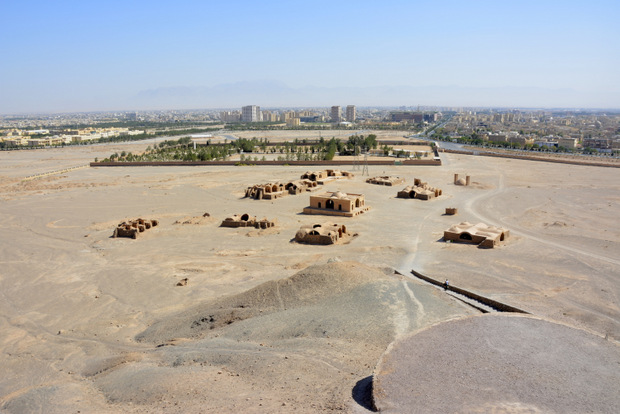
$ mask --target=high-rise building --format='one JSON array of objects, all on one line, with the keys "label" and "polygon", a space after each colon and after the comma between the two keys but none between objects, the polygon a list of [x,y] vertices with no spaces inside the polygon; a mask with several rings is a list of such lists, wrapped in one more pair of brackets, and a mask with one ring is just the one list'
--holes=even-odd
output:
[{"label": "high-rise building", "polygon": [[262,121],[262,114],[259,106],[251,105],[242,107],[242,116],[241,118],[242,122],[258,122]]},{"label": "high-rise building", "polygon": [[354,105],[348,105],[346,108],[346,121],[351,122],[355,122],[356,118],[356,106]]},{"label": "high-rise building", "polygon": [[334,123],[338,123],[342,121],[342,110],[340,106],[332,106],[331,109],[331,121]]}]

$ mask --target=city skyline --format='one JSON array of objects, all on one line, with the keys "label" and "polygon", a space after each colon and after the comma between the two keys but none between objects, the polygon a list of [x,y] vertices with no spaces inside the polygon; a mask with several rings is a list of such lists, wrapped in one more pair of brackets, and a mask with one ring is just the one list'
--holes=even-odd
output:
[{"label": "city skyline", "polygon": [[404,2],[395,0],[384,2],[294,3],[284,8],[273,2],[232,1],[225,4],[183,1],[174,4],[138,1],[128,4],[114,1],[96,5],[70,1],[60,4],[31,1],[0,5],[0,11],[7,21],[0,29],[4,41],[0,51],[5,58],[0,65],[0,114],[12,113],[234,107],[253,102],[262,106],[331,106],[335,102],[352,102],[358,106],[415,105],[620,108],[620,52],[619,3],[610,0],[521,2],[517,5],[483,1]]}]

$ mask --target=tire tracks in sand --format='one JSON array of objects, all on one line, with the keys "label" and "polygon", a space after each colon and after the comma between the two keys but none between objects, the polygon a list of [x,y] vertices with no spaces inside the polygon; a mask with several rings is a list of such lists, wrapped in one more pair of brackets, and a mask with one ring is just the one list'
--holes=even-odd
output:
[{"label": "tire tracks in sand", "polygon": [[498,171],[499,180],[497,188],[468,199],[465,203],[465,210],[479,220],[496,226],[508,228],[512,233],[555,248],[609,263],[615,265],[620,266],[620,260],[615,258],[609,257],[569,245],[564,242],[559,242],[547,237],[543,237],[533,232],[527,230],[513,223],[508,223],[498,217],[488,215],[482,210],[483,202],[506,193],[506,188],[504,182],[504,174]]}]

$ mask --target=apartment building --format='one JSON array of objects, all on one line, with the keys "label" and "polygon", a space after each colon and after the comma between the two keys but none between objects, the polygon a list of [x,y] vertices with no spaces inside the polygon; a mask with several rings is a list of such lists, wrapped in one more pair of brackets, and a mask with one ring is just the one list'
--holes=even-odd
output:
[{"label": "apartment building", "polygon": [[342,121],[342,108],[339,106],[332,106],[331,109],[331,122],[334,123],[338,123]]},{"label": "apartment building", "polygon": [[354,105],[348,105],[346,108],[346,121],[351,122],[355,122],[356,118],[356,106]]},{"label": "apartment building", "polygon": [[272,111],[262,111],[262,121],[265,122],[278,122],[279,118],[279,114],[271,112]]},{"label": "apartment building", "polygon": [[243,122],[262,122],[262,114],[260,110],[260,106],[253,105],[250,105],[242,107],[242,111],[241,120]]},{"label": "apartment building", "polygon": [[226,123],[239,122],[241,121],[241,113],[238,111],[221,111],[220,113],[220,117],[221,121]]}]

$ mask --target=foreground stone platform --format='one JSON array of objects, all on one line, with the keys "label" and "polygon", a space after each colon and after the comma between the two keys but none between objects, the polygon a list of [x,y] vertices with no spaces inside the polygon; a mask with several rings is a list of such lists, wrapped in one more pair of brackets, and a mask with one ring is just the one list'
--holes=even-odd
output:
[{"label": "foreground stone platform", "polygon": [[553,412],[559,413],[620,412],[620,346],[616,343],[578,329],[527,316],[499,314],[489,314],[444,322],[395,342],[388,349],[378,364],[373,382],[373,397],[375,406],[383,413],[463,413],[504,412],[524,413]]}]

